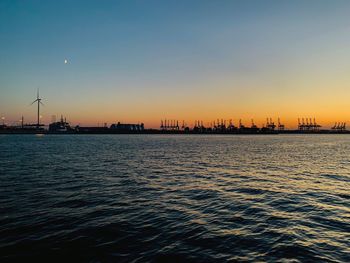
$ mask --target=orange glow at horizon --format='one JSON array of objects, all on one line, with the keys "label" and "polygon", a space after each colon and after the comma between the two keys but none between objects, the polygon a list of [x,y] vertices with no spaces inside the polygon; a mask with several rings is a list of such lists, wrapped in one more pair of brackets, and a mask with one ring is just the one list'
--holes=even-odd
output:
[{"label": "orange glow at horizon", "polygon": [[247,4],[243,1],[223,1],[219,4],[203,1],[199,4],[195,2],[186,0],[186,4],[164,1],[157,3],[110,3],[106,4],[92,3],[88,5],[65,3],[46,4],[28,1],[21,8],[11,0],[3,8],[0,18],[2,34],[6,41],[0,41],[0,49],[3,53],[0,62],[0,117],[4,116],[7,124],[17,123],[23,114],[25,123],[36,123],[36,107],[28,105],[35,99],[38,87],[44,104],[40,109],[42,123],[49,124],[54,114],[58,120],[62,113],[72,125],[94,126],[119,122],[126,123],[144,123],[146,128],[159,128],[162,119],[185,121],[191,127],[197,119],[207,125],[217,119],[232,120],[237,127],[240,118],[246,126],[250,126],[252,118],[260,128],[271,117],[276,124],[278,117],[288,129],[297,128],[298,118],[314,118],[324,128],[329,128],[336,122],[350,122],[350,2],[343,1],[335,4],[328,2],[290,1],[278,3],[263,4],[259,1]]},{"label": "orange glow at horizon", "polygon": [[[333,112],[325,110],[316,114],[311,114],[306,111],[300,112],[291,112],[277,115],[270,111],[270,114],[263,112],[256,114],[249,112],[245,113],[243,112],[234,114],[235,110],[230,113],[224,113],[220,111],[215,112],[211,111],[199,113],[196,109],[192,112],[180,112],[168,111],[168,114],[164,114],[145,111],[140,113],[136,111],[127,113],[119,111],[96,112],[87,114],[70,114],[68,111],[67,114],[63,114],[72,125],[91,126],[101,126],[107,123],[108,125],[119,122],[124,123],[144,123],[146,128],[159,128],[161,120],[165,120],[169,121],[174,120],[178,121],[181,127],[183,120],[187,126],[192,127],[194,126],[195,121],[202,121],[204,126],[210,126],[214,122],[224,120],[228,123],[231,119],[235,126],[238,126],[240,119],[245,126],[251,126],[252,119],[259,128],[266,124],[266,119],[270,118],[277,124],[279,118],[281,123],[285,125],[287,129],[293,129],[297,127],[298,123],[298,117],[302,122],[302,119],[310,118],[314,120],[324,128],[328,128],[334,125],[335,122],[348,122],[350,114],[346,113]],[[44,114],[42,121],[47,124],[51,122],[51,117]],[[34,115],[30,118],[24,120],[28,122],[35,122],[35,117]],[[59,119],[60,115],[56,115],[56,119]]]},{"label": "orange glow at horizon", "polygon": [[[178,120],[181,127],[183,119],[189,127],[193,126],[195,121],[202,121],[206,127],[214,121],[223,119],[227,121],[232,120],[236,127],[241,119],[244,125],[250,126],[252,118],[255,124],[260,127],[266,123],[266,118],[271,118],[276,124],[278,118],[289,129],[297,128],[298,118],[316,118],[317,123],[326,128],[333,126],[335,122],[349,122],[350,116],[350,110],[347,99],[346,91],[342,87],[333,89],[341,91],[342,97],[336,92],[327,90],[311,96],[309,92],[281,93],[274,96],[271,92],[263,92],[263,89],[255,90],[255,95],[250,91],[240,92],[235,95],[227,88],[218,89],[218,95],[214,89],[208,89],[198,95],[196,100],[193,99],[194,94],[182,94],[174,96],[174,100],[165,101],[156,96],[129,99],[125,97],[115,104],[116,95],[110,96],[108,100],[91,102],[87,98],[77,103],[67,103],[63,109],[59,102],[45,97],[44,102],[46,106],[41,108],[42,122],[49,125],[53,114],[58,120],[62,113],[72,125],[93,126],[116,123],[144,123],[146,128],[159,128],[161,120]],[[23,113],[26,122],[36,122],[36,109],[21,103],[11,105],[9,112],[12,114],[4,114],[8,123],[18,121]],[[303,93],[307,95],[302,97]]]}]

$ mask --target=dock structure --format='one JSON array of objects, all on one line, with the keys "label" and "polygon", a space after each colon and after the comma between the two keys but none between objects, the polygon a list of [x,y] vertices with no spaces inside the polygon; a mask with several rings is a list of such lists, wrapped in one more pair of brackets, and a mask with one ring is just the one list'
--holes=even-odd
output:
[{"label": "dock structure", "polygon": [[298,119],[298,130],[301,131],[319,131],[322,126],[317,123],[315,118],[302,118],[301,121],[299,117]]},{"label": "dock structure", "polygon": [[344,122],[336,122],[332,128],[330,128],[334,131],[341,132],[346,131],[346,123]]},{"label": "dock structure", "polygon": [[228,128],[227,126],[228,131],[233,132],[237,130],[237,127],[234,126],[232,119],[230,119],[229,122]]},{"label": "dock structure", "polygon": [[165,119],[164,121],[162,120],[161,119],[160,130],[165,131],[178,131],[180,130],[179,121],[177,120],[169,120]]},{"label": "dock structure", "polygon": [[281,121],[279,117],[276,124],[271,117],[266,118],[266,122],[259,128],[252,118],[250,124],[245,125],[240,118],[235,126],[233,119],[217,119],[211,122],[204,124],[203,120],[195,120],[191,129],[184,119],[180,125],[179,120],[171,119],[161,119],[159,129],[145,129],[144,123],[123,123],[119,122],[108,126],[106,122],[104,126],[85,127],[79,125],[72,127],[62,115],[60,121],[56,121],[56,116],[52,115],[52,122],[47,126],[40,122],[41,117],[40,112],[40,108],[42,99],[37,91],[37,99],[31,104],[38,103],[37,122],[33,124],[28,124],[24,122],[24,116],[14,125],[10,125],[5,122],[5,116],[1,115],[0,126],[0,133],[5,134],[13,134],[52,133],[93,134],[97,133],[101,134],[128,133],[146,133],[155,134],[166,133],[181,134],[185,133],[202,134],[257,134],[300,133],[346,133],[350,134],[346,129],[346,122],[335,122],[334,126],[329,129],[320,130],[321,125],[317,124],[316,118],[305,117],[303,118],[298,118],[298,128],[289,130],[285,129],[285,125]]},{"label": "dock structure", "polygon": [[207,131],[208,129],[208,128],[204,126],[203,121],[199,120],[195,120],[193,128],[193,131],[197,133],[203,133]]},{"label": "dock structure", "polygon": [[242,123],[242,119],[239,119],[239,129],[242,130],[246,128],[244,124]]},{"label": "dock structure", "polygon": [[112,131],[123,132],[143,132],[144,130],[144,124],[142,123],[135,124],[125,123],[118,122],[117,124],[113,124],[110,126],[110,130]]},{"label": "dock structure", "polygon": [[251,128],[253,129],[257,129],[258,128],[256,124],[254,123],[254,119],[251,119]]},{"label": "dock structure", "polygon": [[320,133],[324,134],[345,133],[350,134],[346,127],[346,122],[335,122],[334,126],[329,129],[321,129],[322,126],[317,123],[315,118],[306,117],[302,118],[298,118],[298,129],[286,129],[284,124],[282,124],[279,117],[276,124],[271,117],[266,118],[266,122],[259,128],[251,118],[251,124],[245,125],[240,118],[235,126],[233,119],[218,119],[208,123],[204,124],[203,120],[195,120],[192,128],[183,120],[181,126],[177,119],[161,119],[159,129],[150,128],[145,129],[144,124],[123,123],[119,122],[108,127],[106,122],[103,126],[84,127],[79,124],[73,127],[67,122],[66,118],[61,117],[60,121],[56,121],[56,116],[53,114],[51,123],[47,126],[41,122],[40,108],[43,104],[38,89],[37,91],[36,98],[31,104],[37,104],[37,114],[36,123],[25,123],[23,115],[19,121],[13,122],[12,125],[5,121],[5,116],[1,114],[0,125],[0,134],[30,134],[41,133],[45,134],[54,133],[72,133],[76,134],[93,133],[105,134],[122,133],[144,133],[155,134],[168,133],[179,134],[186,133],[219,134],[269,134],[288,133],[292,134],[297,133]]},{"label": "dock structure", "polygon": [[243,124],[243,123],[242,119],[239,119],[238,124],[236,127],[234,124],[233,119],[218,119],[208,124],[208,128],[204,126],[202,121],[195,121],[195,124],[193,128],[193,131],[197,133],[201,132],[202,133],[211,133],[234,134],[244,134],[267,133],[275,133],[274,126],[271,126],[272,121],[268,121],[269,125],[266,127],[260,128],[255,124],[253,119],[251,119],[251,124],[250,126]]},{"label": "dock structure", "polygon": [[251,121],[251,125],[250,130],[251,128],[252,133],[258,133],[260,130],[256,124],[255,123],[253,119]]},{"label": "dock structure", "polygon": [[223,132],[227,131],[226,130],[226,126],[225,123],[223,119],[221,119],[221,122],[218,118],[217,122],[218,126],[217,124],[218,130],[218,131]]},{"label": "dock structure", "polygon": [[273,122],[272,118],[267,118],[266,124],[266,128],[269,130],[274,131],[276,127],[275,123]]},{"label": "dock structure", "polygon": [[280,118],[278,118],[278,127],[277,125],[278,131],[284,131],[285,129],[285,125],[280,122]]}]

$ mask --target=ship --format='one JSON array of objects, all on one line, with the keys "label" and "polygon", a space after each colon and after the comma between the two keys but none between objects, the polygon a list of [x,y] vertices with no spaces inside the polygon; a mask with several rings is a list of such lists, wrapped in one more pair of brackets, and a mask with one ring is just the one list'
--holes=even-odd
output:
[{"label": "ship", "polygon": [[51,123],[49,126],[49,132],[54,133],[62,133],[73,132],[73,130],[70,125],[66,120],[66,117],[64,120],[62,115],[60,121]]}]

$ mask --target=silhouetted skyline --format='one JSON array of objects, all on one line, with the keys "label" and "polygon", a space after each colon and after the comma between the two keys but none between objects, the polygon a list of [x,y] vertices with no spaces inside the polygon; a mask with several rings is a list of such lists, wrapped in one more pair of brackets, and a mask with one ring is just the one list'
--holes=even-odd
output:
[{"label": "silhouetted skyline", "polygon": [[149,127],[159,127],[159,120],[164,118],[194,121],[199,119],[208,122],[216,118],[253,120],[260,125],[266,117],[281,118],[286,125],[295,127],[297,118],[304,116],[316,117],[323,126],[332,126],[335,121],[348,121],[350,115],[349,100],[350,34],[350,3],[346,1],[129,1],[26,1],[2,0],[0,6],[0,114],[10,120],[17,120],[22,116],[34,123],[36,119],[36,110],[28,105],[38,87],[47,104],[42,110],[43,122],[49,123],[52,115],[66,115],[74,123],[92,124],[119,121],[134,123],[142,120]]}]

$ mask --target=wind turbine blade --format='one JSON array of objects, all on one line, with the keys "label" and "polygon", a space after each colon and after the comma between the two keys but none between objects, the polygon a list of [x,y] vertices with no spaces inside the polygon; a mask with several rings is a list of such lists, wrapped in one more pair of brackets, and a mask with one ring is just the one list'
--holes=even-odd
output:
[{"label": "wind turbine blade", "polygon": [[36,100],[34,101],[29,105],[32,105],[38,101],[39,100]]},{"label": "wind turbine blade", "polygon": [[40,101],[40,104],[44,106],[45,106],[45,104]]}]

